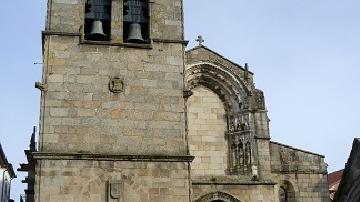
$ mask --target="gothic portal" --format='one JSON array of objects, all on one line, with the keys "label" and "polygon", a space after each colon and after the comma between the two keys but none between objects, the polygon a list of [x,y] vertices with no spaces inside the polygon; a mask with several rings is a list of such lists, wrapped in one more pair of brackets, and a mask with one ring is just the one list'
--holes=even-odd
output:
[{"label": "gothic portal", "polygon": [[46,26],[43,32],[43,80],[36,85],[41,90],[39,148],[27,152],[32,162],[30,172],[32,185],[27,200],[39,202],[188,202],[250,202],[254,201],[275,202],[283,201],[284,196],[287,201],[327,201],[328,196],[324,156],[270,141],[269,122],[263,92],[254,86],[254,75],[247,65],[238,65],[203,45],[203,38],[198,39],[199,45],[186,51],[187,41],[184,41],[183,18],[183,0],[49,0],[48,5]]}]

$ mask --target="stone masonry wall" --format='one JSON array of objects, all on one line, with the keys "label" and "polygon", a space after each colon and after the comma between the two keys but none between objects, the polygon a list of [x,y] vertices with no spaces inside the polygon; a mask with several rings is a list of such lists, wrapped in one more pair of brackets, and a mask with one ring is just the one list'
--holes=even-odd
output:
[{"label": "stone masonry wall", "polygon": [[[37,170],[37,174],[42,176],[37,178],[37,183],[41,183],[42,187],[35,186],[37,190],[36,201],[47,202],[137,202],[160,202],[164,201],[179,202],[189,202],[189,188],[187,167],[189,163],[177,163],[135,162],[92,161],[55,160],[57,161],[48,160],[41,163],[41,171]],[[123,190],[121,190],[121,199],[114,200],[108,197],[108,192],[107,185],[109,180],[117,180],[122,183]]]},{"label": "stone masonry wall", "polygon": [[[40,142],[42,151],[71,152],[145,154],[185,154],[186,149],[184,141],[184,108],[182,72],[183,68],[182,52],[183,48],[181,44],[154,44],[154,49],[137,49],[100,45],[78,45],[78,37],[60,36],[47,36],[45,45],[48,56],[45,61],[45,81],[48,85],[48,90],[43,94],[44,98],[42,105],[42,124],[43,130]],[[117,94],[110,93],[108,85],[111,77],[120,77],[124,84],[124,92]]]},{"label": "stone masonry wall", "polygon": [[[186,147],[184,137],[185,126],[183,90],[183,64],[184,46],[180,43],[154,43],[148,48],[127,48],[123,46],[113,46],[97,44],[79,44],[80,37],[58,34],[63,32],[76,33],[80,32],[84,22],[84,0],[52,0],[48,5],[48,13],[46,30],[57,35],[46,35],[44,39],[44,59],[43,82],[47,84],[47,91],[42,94],[41,115],[41,134],[40,147],[41,151],[66,152],[141,154],[186,154]],[[151,24],[152,38],[171,40],[183,40],[182,15],[182,0],[171,1],[157,0],[151,3]],[[122,1],[112,1],[112,42],[123,42],[117,40],[122,38]],[[124,86],[124,92],[115,95],[109,91],[108,85],[112,77],[118,77],[122,79]]]},{"label": "stone masonry wall", "polygon": [[271,164],[270,149],[269,140],[256,139],[257,151],[259,166],[258,171],[259,169],[259,178],[263,180],[272,180],[271,177]]},{"label": "stone masonry wall", "polygon": [[270,142],[271,166],[272,172],[295,172],[293,171],[301,172],[324,173],[326,172],[326,165],[324,161],[324,157],[320,155],[300,150],[291,147],[287,145],[283,145],[278,143]]},{"label": "stone masonry wall", "polygon": [[[183,40],[182,21],[183,23],[182,14],[182,0],[155,0],[150,3],[151,27],[151,38],[156,39]],[[50,30],[56,32],[64,32],[77,33],[83,29],[85,4],[85,0],[51,0],[52,4],[48,4],[48,13],[47,17],[46,30]],[[112,39],[115,42],[122,42],[123,37],[122,34],[122,22],[123,18],[122,11],[122,5],[123,1],[110,1],[112,4],[112,23],[111,27]]]},{"label": "stone masonry wall", "polygon": [[278,202],[278,196],[274,189],[274,185],[193,185],[193,198],[192,196],[193,201],[209,193],[220,191],[231,195],[242,202]]},{"label": "stone masonry wall", "polygon": [[289,173],[275,174],[275,172],[272,176],[273,180],[278,183],[275,187],[276,194],[277,192],[278,194],[279,186],[285,182],[290,182],[294,188],[295,194],[295,202],[328,202],[329,198],[329,193],[327,187],[327,174],[317,174],[303,173],[305,174],[297,173]]},{"label": "stone masonry wall", "polygon": [[189,141],[190,152],[195,158],[191,165],[192,175],[196,176],[211,175],[224,175],[227,168],[227,161],[228,149],[224,134],[226,128],[225,113],[223,104],[217,95],[211,91],[201,87],[191,91],[194,93],[189,99],[187,104],[188,106]]},{"label": "stone masonry wall", "polygon": [[329,194],[328,196],[327,176],[326,165],[324,161],[324,157],[320,155],[296,149],[289,146],[272,142],[270,143],[271,161],[272,179],[280,185],[284,181],[289,181],[295,190],[295,197],[298,202],[321,202],[328,201]]},{"label": "stone masonry wall", "polygon": [[[111,18],[111,40],[107,42],[87,41],[83,39],[85,0],[49,0],[46,27],[43,36],[43,69],[42,82],[44,86],[41,98],[41,108],[39,149],[36,167],[35,192],[35,202],[79,202],[83,201],[134,202],[163,201],[190,202],[189,163],[181,162],[181,157],[189,155],[185,139],[185,105],[183,95],[184,84],[183,80],[184,58],[182,0],[157,0],[150,2],[150,44],[123,44],[122,7],[123,1],[110,1],[112,5]],[[109,84],[112,78],[120,78],[122,87],[120,93],[111,93]],[[109,192],[120,192],[121,199],[113,200],[108,196]],[[108,187],[111,180],[122,182],[122,187]],[[81,154],[96,154],[88,160],[82,159]],[[159,162],[152,162],[157,157],[165,157]],[[67,155],[71,160],[64,160],[63,155]],[[169,156],[173,156],[171,162],[167,162]],[[122,160],[117,159],[121,156]]]}]

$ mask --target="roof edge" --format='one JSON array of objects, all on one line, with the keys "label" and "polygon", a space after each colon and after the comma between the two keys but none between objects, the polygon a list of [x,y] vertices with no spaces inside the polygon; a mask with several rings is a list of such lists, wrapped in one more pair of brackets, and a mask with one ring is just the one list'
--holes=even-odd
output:
[{"label": "roof edge", "polygon": [[288,145],[273,141],[270,141],[270,143],[271,143],[282,146],[292,149],[297,151],[302,152],[309,154],[315,155],[321,157],[321,158],[325,158],[325,156],[321,154],[316,153],[305,150],[304,150],[297,148],[296,148],[292,146]]},{"label": "roof edge", "polygon": [[[246,69],[242,66],[239,64],[234,62],[229,59],[228,59],[221,54],[217,52],[212,50],[206,46],[202,45],[198,45],[193,48],[186,51],[184,52],[187,53],[188,53],[195,50],[203,48],[204,49],[212,53],[217,55],[221,58],[227,61],[241,69],[241,70],[246,71]],[[253,75],[255,74],[251,71],[248,72],[252,75]]]},{"label": "roof edge", "polygon": [[9,173],[11,177],[12,178],[16,178],[16,177],[12,164],[8,162],[8,161],[4,152],[1,143],[0,146],[0,159],[1,157],[4,163],[4,167]]}]

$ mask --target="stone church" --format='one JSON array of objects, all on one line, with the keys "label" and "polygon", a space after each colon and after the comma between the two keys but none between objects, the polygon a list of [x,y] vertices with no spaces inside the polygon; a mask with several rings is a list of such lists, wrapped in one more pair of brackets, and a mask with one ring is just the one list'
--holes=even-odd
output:
[{"label": "stone church", "polygon": [[238,65],[203,45],[203,40],[199,37],[199,45],[187,51],[184,37],[183,0],[48,0],[46,25],[43,34],[43,68],[42,81],[36,83],[36,88],[41,89],[40,120],[38,148],[27,151],[29,163],[21,166],[29,173],[26,201],[33,202],[216,202],[313,202],[329,201],[324,156],[270,141],[269,122],[263,92],[254,86],[253,75],[247,65]]}]

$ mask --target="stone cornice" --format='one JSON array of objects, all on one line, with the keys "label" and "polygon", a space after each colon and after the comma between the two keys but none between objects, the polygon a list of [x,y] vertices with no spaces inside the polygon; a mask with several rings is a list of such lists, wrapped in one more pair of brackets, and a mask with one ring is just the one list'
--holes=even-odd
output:
[{"label": "stone cornice", "polygon": [[261,140],[266,140],[270,141],[272,139],[270,137],[258,136],[256,135],[255,134],[254,139]]},{"label": "stone cornice", "polygon": [[157,38],[153,39],[154,42],[163,43],[180,43],[184,45],[188,45],[189,41],[183,40],[179,40],[163,39],[158,39]]},{"label": "stone cornice", "polygon": [[34,152],[33,155],[34,159],[39,160],[86,160],[109,161],[138,161],[145,162],[143,161],[152,162],[192,162],[195,156],[186,155],[182,156],[168,155],[129,155],[107,154],[101,154],[79,153],[58,153],[38,152]]},{"label": "stone cornice", "polygon": [[296,171],[297,170],[289,171],[274,170],[270,171],[273,173],[271,174],[321,174],[325,175],[328,174],[327,171],[320,170],[316,171],[300,171],[302,170]]},{"label": "stone cornice", "polygon": [[81,36],[81,33],[79,32],[63,32],[51,31],[45,30],[47,31],[42,31],[42,35],[44,36],[49,35],[54,35],[69,36]]},{"label": "stone cornice", "polygon": [[[150,49],[152,48],[151,44],[142,44],[122,43],[116,43],[109,41],[90,41],[81,39],[80,42],[80,44],[89,44],[104,45],[117,46],[121,46],[135,48],[141,48]],[[44,39],[44,36],[49,36],[53,35],[62,36],[73,36],[82,37],[82,34],[79,32],[63,32],[53,31],[45,30],[47,31],[42,31],[42,39]],[[154,42],[161,43],[178,43],[182,44],[186,46],[189,42],[190,41],[182,40],[162,39],[155,38],[151,40]]]},{"label": "stone cornice", "polygon": [[273,186],[271,185],[275,185],[278,183],[271,181],[255,181],[238,179],[234,179],[218,180],[201,179],[193,179],[192,182],[193,185],[248,185],[253,186],[264,185],[268,185]]}]

